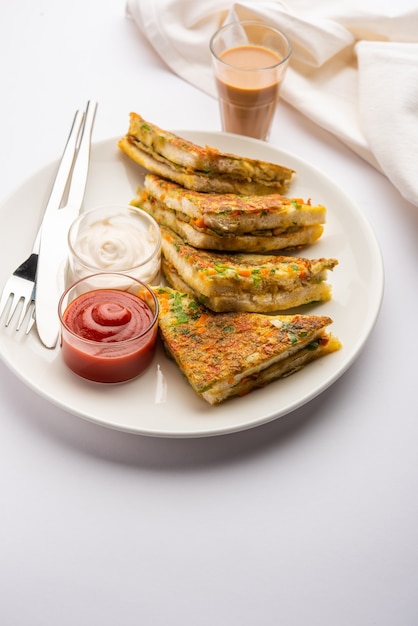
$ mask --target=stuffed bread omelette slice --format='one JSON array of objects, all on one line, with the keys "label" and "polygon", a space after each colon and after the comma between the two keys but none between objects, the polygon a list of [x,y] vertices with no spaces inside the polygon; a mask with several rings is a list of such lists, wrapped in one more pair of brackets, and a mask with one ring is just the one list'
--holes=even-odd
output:
[{"label": "stuffed bread omelette slice", "polygon": [[153,174],[146,174],[143,186],[138,187],[136,197],[131,201],[131,205],[141,208],[153,216],[157,222],[172,229],[190,244],[197,248],[235,251],[264,252],[311,244],[322,236],[326,219],[326,208],[322,205],[313,205],[309,199],[305,201],[300,198],[288,198],[276,193],[261,195],[248,195],[232,193],[205,193],[186,189],[182,186]]},{"label": "stuffed bread omelette slice", "polygon": [[180,236],[186,242],[196,248],[235,252],[263,253],[311,245],[317,241],[323,233],[324,228],[322,224],[317,223],[300,226],[291,225],[283,229],[265,229],[242,233],[214,230],[206,226],[197,219],[185,219],[178,211],[168,208],[166,204],[145,193],[139,194],[131,201],[131,205],[141,209],[148,213],[162,226],[169,228]]},{"label": "stuffed bread omelette slice", "polygon": [[271,313],[290,309],[314,302],[325,302],[331,298],[331,286],[327,281],[327,272],[334,269],[338,262],[336,258],[322,258],[310,259],[292,256],[218,252],[193,248],[172,231],[161,226],[162,238],[162,269],[165,277],[171,287],[194,294],[200,302],[216,312],[241,311]]},{"label": "stuffed bread omelette slice", "polygon": [[118,142],[119,148],[134,161],[149,171],[180,184],[187,188],[203,191],[249,193],[267,193],[274,191],[281,193],[286,190],[295,171],[282,165],[223,152],[211,146],[200,146],[154,124],[142,118],[138,113],[131,112],[128,131]]},{"label": "stuffed bread omelette slice", "polygon": [[160,305],[159,320],[160,334],[168,354],[175,362],[196,393],[210,404],[215,405],[232,396],[241,396],[274,380],[293,374],[312,361],[340,349],[340,341],[325,330],[333,321],[327,316],[285,315],[279,316],[251,313],[213,313],[197,301],[193,296],[165,287],[154,287]]},{"label": "stuffed bread omelette slice", "polygon": [[312,204],[311,200],[303,200],[302,198],[288,197],[276,193],[261,195],[227,194],[205,193],[186,189],[177,184],[152,174],[146,174],[144,181],[143,189],[138,188],[138,195],[145,194],[162,202],[170,209],[186,221],[195,221],[205,227],[221,233],[249,233],[260,230],[273,229],[283,232],[291,228],[317,224],[324,224],[326,219],[326,206]]}]

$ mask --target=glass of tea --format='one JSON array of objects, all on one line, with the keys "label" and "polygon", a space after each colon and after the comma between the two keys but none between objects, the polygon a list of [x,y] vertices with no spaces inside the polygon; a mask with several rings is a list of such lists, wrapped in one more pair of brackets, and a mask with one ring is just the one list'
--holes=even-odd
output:
[{"label": "glass of tea", "polygon": [[279,97],[280,87],[287,69],[292,50],[291,45],[286,35],[277,29],[257,21],[236,21],[222,27],[211,37],[210,46],[219,100],[222,127],[224,131],[266,140],[269,134],[275,110]]}]

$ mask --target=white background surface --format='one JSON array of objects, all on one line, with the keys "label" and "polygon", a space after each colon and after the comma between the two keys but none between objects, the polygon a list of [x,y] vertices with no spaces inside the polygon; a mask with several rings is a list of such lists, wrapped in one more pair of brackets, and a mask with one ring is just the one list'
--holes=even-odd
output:
[{"label": "white background surface", "polygon": [[[315,164],[344,189],[363,210],[380,243],[386,270],[386,291],[380,317],[360,358],[333,387],[304,407],[268,425],[237,434],[205,439],[179,440],[147,438],[106,429],[76,418],[34,394],[0,362],[0,582],[1,586],[0,623],[8,626],[127,625],[198,625],[370,626],[413,626],[418,623],[418,544],[417,540],[418,412],[416,404],[418,209],[406,203],[387,180],[325,132],[283,104],[277,112],[270,142]],[[75,0],[64,2],[29,0],[0,4],[1,156],[0,196],[2,200],[36,170],[59,156],[75,109],[92,97],[100,101],[93,138],[97,141],[126,133],[129,111],[135,110],[162,127],[219,130],[217,103],[170,73],[125,17],[123,1]]]}]

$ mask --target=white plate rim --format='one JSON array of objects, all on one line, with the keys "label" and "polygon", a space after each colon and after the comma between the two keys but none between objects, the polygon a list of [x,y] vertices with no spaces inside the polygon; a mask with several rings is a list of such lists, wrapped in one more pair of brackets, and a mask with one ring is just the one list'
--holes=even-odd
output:
[{"label": "white plate rim", "polygon": [[[343,342],[342,350],[316,362],[289,378],[275,382],[242,398],[231,399],[213,408],[196,396],[177,370],[160,349],[151,368],[143,377],[124,385],[104,387],[82,381],[67,371],[60,361],[59,349],[52,351],[43,348],[35,332],[24,338],[11,328],[0,327],[0,357],[9,369],[35,392],[71,414],[103,426],[131,433],[160,437],[205,437],[242,431],[268,422],[292,412],[322,393],[344,374],[357,358],[364,347],[378,317],[384,291],[384,273],[381,252],[374,233],[360,208],[324,173],[298,156],[261,141],[226,133],[192,130],[174,130],[176,134],[201,145],[210,145],[235,154],[279,162],[296,170],[298,174],[287,195],[313,197],[313,201],[326,204],[328,213],[327,222],[322,240],[300,255],[344,257],[329,279],[337,293],[329,303],[310,307],[309,312],[330,315],[334,320],[332,330]],[[7,248],[7,241],[14,241],[13,257],[2,270],[1,285],[30,248],[57,162],[53,161],[33,174],[0,204],[0,220],[14,211],[17,216],[10,229],[5,228],[0,236],[0,247]],[[108,201],[128,204],[135,192],[141,173],[140,168],[117,149],[118,137],[92,144],[90,177],[86,197],[85,209],[103,203],[101,194],[105,194]],[[31,222],[23,238],[16,238],[17,225],[21,223],[21,199],[27,195],[33,197]],[[355,305],[358,327],[354,336],[348,331],[348,315]],[[114,186],[107,189],[103,182],[103,172],[115,172]],[[113,416],[105,411],[105,402],[121,408],[121,413]],[[148,415],[137,409],[135,402],[137,392],[139,405],[143,402]],[[368,267],[373,273],[373,281],[369,284],[365,275]],[[154,386],[152,392],[144,391],[149,382]],[[338,243],[339,249],[334,251],[332,246],[333,240]],[[33,369],[26,366],[26,360],[32,361]],[[356,288],[361,294],[351,293]]]}]

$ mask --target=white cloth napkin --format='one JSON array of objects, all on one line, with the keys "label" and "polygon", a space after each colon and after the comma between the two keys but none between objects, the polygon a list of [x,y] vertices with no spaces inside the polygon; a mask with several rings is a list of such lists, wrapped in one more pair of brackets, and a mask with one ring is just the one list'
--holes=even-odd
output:
[{"label": "white cloth napkin", "polygon": [[235,19],[261,19],[285,31],[292,41],[293,52],[289,69],[282,87],[281,97],[309,118],[332,133],[362,157],[385,174],[407,200],[418,206],[418,10],[416,0],[397,0],[385,9],[385,0],[375,0],[378,8],[370,8],[372,0],[290,0],[286,3],[279,0],[254,0],[233,3],[224,0],[127,0],[127,11],[164,61],[178,75],[209,94],[216,95],[208,44],[213,32],[222,24]]}]

